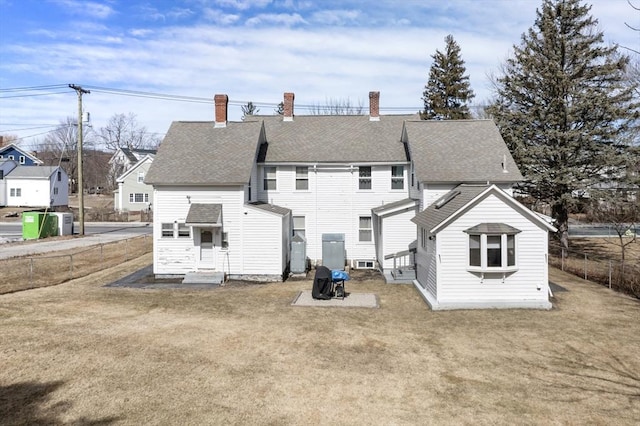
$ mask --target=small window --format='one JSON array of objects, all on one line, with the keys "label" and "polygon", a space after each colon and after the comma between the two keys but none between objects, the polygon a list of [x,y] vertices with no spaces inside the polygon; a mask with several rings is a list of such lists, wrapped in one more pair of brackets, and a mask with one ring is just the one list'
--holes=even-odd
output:
[{"label": "small window", "polygon": [[357,268],[360,269],[373,269],[374,267],[374,261],[372,260],[358,260],[357,263]]},{"label": "small window", "polygon": [[149,202],[149,195],[150,194],[146,193],[144,195],[144,202],[147,203]]},{"label": "small window", "polygon": [[138,172],[137,181],[139,183],[144,183],[144,179],[145,173],[143,172]]},{"label": "small window", "polygon": [[172,223],[162,223],[162,229],[161,227],[162,233],[162,238],[173,238],[174,236],[174,224]]},{"label": "small window", "polygon": [[132,203],[134,202],[134,195],[135,194],[131,193],[129,195],[129,202]]},{"label": "small window", "polygon": [[392,166],[391,169],[392,178],[391,179],[391,189],[404,189],[404,166]]},{"label": "small window", "polygon": [[372,187],[371,170],[371,166],[359,166],[359,190],[370,190]]},{"label": "small window", "polygon": [[54,187],[53,190],[53,195],[58,195],[58,187]]},{"label": "small window", "polygon": [[228,233],[226,232],[222,232],[222,238],[221,245],[222,249],[227,249],[228,247]]},{"label": "small window", "polygon": [[302,238],[306,238],[305,229],[305,217],[303,216],[293,216],[293,236],[298,235],[302,237]]},{"label": "small window", "polygon": [[0,168],[0,180],[3,180],[4,178],[4,170],[1,170]]},{"label": "small window", "polygon": [[57,172],[57,181],[59,181],[60,183],[61,179],[61,172],[59,169]]},{"label": "small window", "polygon": [[26,158],[25,160],[25,156],[19,156],[19,163],[21,164],[25,164]]},{"label": "small window", "polygon": [[372,221],[370,216],[361,216],[359,219],[359,242],[368,242],[372,241]]},{"label": "small window", "polygon": [[481,240],[480,235],[469,235],[469,262],[470,266],[479,267],[481,266]]},{"label": "small window", "polygon": [[14,155],[9,155],[8,158],[10,160],[14,160]]},{"label": "small window", "polygon": [[178,238],[189,238],[190,236],[190,227],[185,224],[186,223],[178,223]]},{"label": "small window", "polygon": [[308,190],[308,167],[296,167],[296,190]]},{"label": "small window", "polygon": [[264,190],[276,190],[276,174],[277,170],[276,167],[270,166],[264,168]]}]

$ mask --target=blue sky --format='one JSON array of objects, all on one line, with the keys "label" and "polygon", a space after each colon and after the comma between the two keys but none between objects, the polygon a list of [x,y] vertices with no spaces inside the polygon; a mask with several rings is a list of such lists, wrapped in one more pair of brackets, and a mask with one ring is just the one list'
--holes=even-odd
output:
[{"label": "blue sky", "polygon": [[[541,0],[375,0],[145,0],[0,0],[0,134],[18,135],[26,147],[32,146],[66,117],[77,117],[77,95],[66,85],[75,83],[93,91],[83,97],[85,110],[91,113],[94,130],[102,127],[113,114],[132,112],[149,131],[162,136],[173,120],[213,120],[213,94],[226,93],[230,97],[229,119],[240,120],[242,103],[257,102],[261,114],[271,114],[285,92],[294,91],[297,114],[309,113],[304,107],[347,98],[352,105],[368,107],[368,91],[379,90],[381,113],[417,112],[422,106],[422,93],[435,50],[444,48],[444,37],[451,33],[459,44],[476,97],[475,103],[481,104],[491,96],[489,75],[495,74],[523,33],[532,26]],[[589,2],[608,43],[616,43],[640,50],[640,33],[631,31],[624,23],[640,28],[640,12],[635,12],[625,0],[596,0]],[[7,90],[37,86],[38,90]],[[177,97],[169,101],[164,95]]]}]

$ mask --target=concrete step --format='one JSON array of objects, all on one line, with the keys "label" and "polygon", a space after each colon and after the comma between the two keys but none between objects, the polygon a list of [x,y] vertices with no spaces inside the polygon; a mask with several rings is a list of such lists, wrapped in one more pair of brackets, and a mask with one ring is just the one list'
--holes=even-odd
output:
[{"label": "concrete step", "polygon": [[411,280],[411,281],[416,279],[416,274],[414,269],[410,269],[406,268],[407,269],[400,269],[392,270],[391,274],[392,274],[393,278],[397,280]]},{"label": "concrete step", "polygon": [[182,282],[184,284],[222,284],[224,277],[224,273],[219,271],[194,271],[186,274]]}]

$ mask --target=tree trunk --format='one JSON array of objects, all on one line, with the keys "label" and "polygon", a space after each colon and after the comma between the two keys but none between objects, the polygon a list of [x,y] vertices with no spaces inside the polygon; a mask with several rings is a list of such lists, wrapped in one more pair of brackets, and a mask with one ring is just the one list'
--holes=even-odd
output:
[{"label": "tree trunk", "polygon": [[552,215],[556,222],[556,226],[558,230],[559,237],[562,247],[568,250],[569,248],[568,225],[568,210],[566,204],[563,202],[559,202],[552,205]]}]

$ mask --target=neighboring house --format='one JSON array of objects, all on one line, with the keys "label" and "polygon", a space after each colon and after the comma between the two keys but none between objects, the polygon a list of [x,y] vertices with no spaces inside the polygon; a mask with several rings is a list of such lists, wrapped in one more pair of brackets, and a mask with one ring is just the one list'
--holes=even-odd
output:
[{"label": "neighboring house", "polygon": [[13,160],[4,159],[0,161],[0,206],[7,206],[7,188],[6,184],[7,182],[5,178],[11,171],[17,167],[17,163]]},{"label": "neighboring house", "polygon": [[[284,116],[252,116],[241,122],[227,122],[227,95],[216,95],[216,122],[173,122],[145,179],[154,189],[154,272],[158,275],[179,275],[213,266],[235,278],[253,275],[277,276],[286,273],[288,237],[298,234],[306,239],[306,254],[312,264],[322,264],[324,235],[337,234],[343,236],[346,265],[355,268],[378,268],[387,271],[401,264],[412,266],[416,242],[416,225],[410,221],[417,213],[460,184],[494,183],[507,192],[522,177],[494,123],[488,120],[440,121],[421,121],[415,115],[379,116],[379,92],[370,92],[370,116],[294,116],[294,94],[284,93]],[[191,209],[210,209],[210,218],[204,222],[190,221]],[[268,220],[280,222],[264,213],[265,208],[284,221],[274,229]],[[215,250],[214,263],[208,261],[208,246],[210,239]],[[263,210],[254,208],[257,201]]]},{"label": "neighboring house", "polygon": [[4,176],[6,188],[6,206],[27,207],[47,207],[68,206],[68,176],[64,170],[58,166],[41,166],[37,167],[29,166],[18,166]]},{"label": "neighboring house", "polygon": [[43,162],[30,152],[24,150],[15,144],[12,143],[0,148],[0,160],[14,160],[17,164],[27,166],[38,166],[43,164]]},{"label": "neighboring house", "polygon": [[139,161],[148,156],[154,157],[157,151],[154,149],[139,149],[122,147],[124,148],[118,148],[108,161],[109,167],[109,174],[112,184],[117,184],[116,180],[123,174],[139,162]]},{"label": "neighboring house", "polygon": [[144,182],[145,177],[153,160],[154,156],[149,153],[115,180],[118,186],[114,193],[114,209],[119,212],[147,210],[151,208],[153,203],[153,187]]},{"label": "neighboring house", "polygon": [[523,308],[550,309],[547,252],[549,231],[556,232],[555,228],[495,185],[469,185],[463,184],[454,188],[417,215],[412,221],[418,225],[418,240],[416,257],[417,275],[415,286],[432,309]]}]

